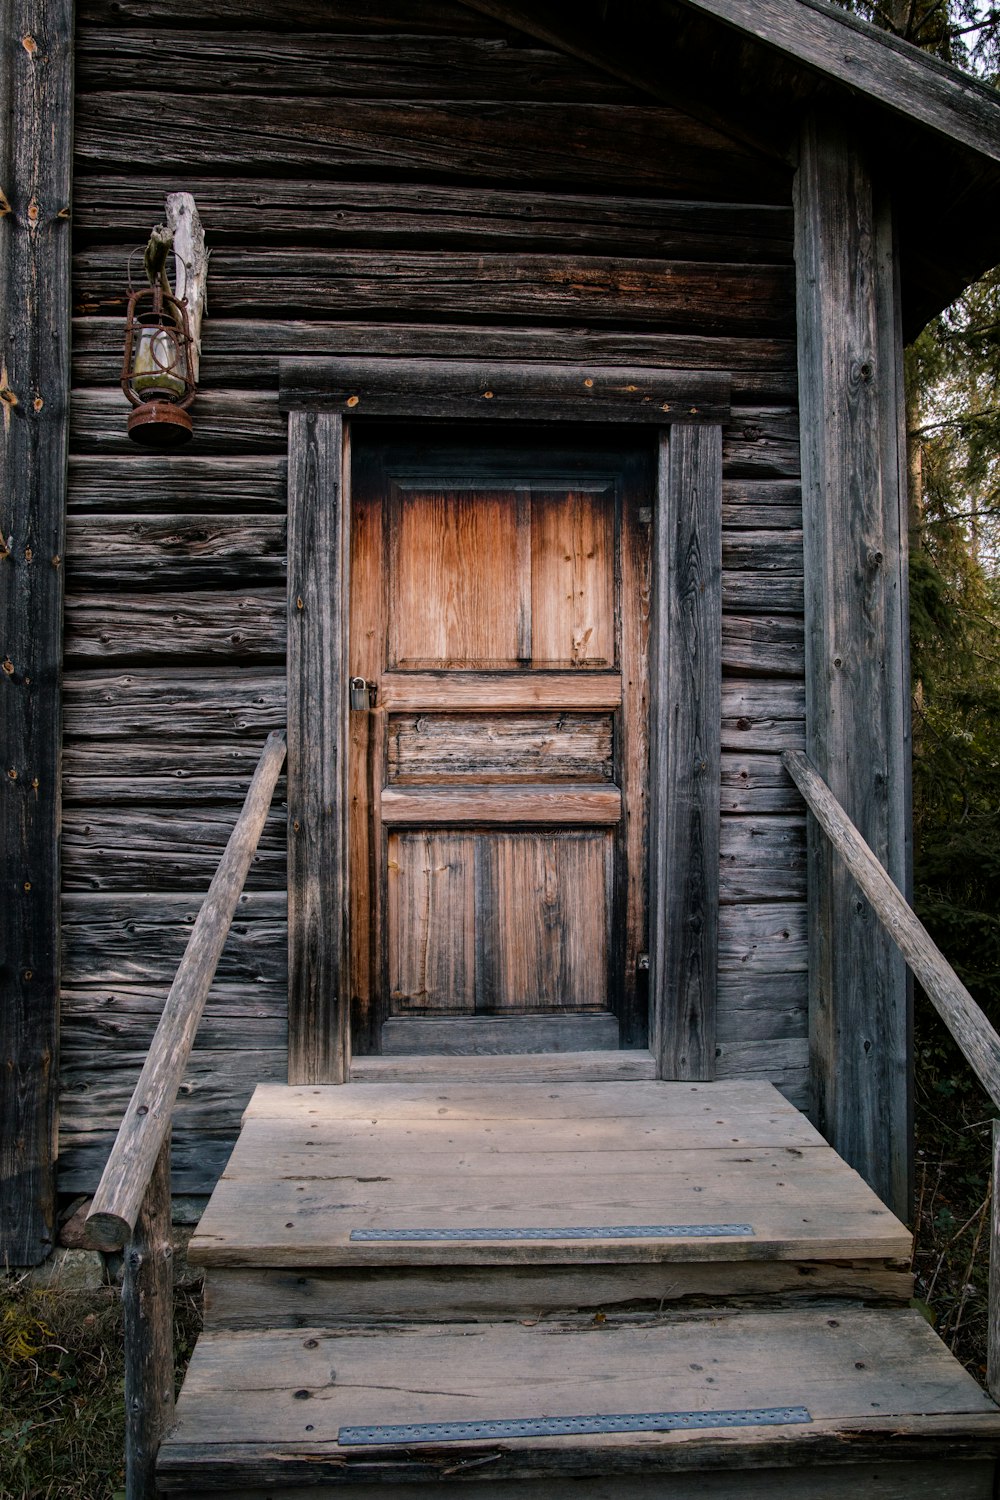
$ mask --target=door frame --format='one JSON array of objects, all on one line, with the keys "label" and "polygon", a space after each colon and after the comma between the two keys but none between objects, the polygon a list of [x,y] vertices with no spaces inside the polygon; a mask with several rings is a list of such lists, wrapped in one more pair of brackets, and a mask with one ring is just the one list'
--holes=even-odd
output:
[{"label": "door frame", "polygon": [[649,967],[651,1049],[657,1077],[708,1080],[714,1075],[718,931],[721,737],[721,528],[722,428],[729,415],[729,373],[554,364],[351,357],[279,360],[279,401],[289,416],[288,477],[288,1014],[290,1083],[340,1083],[350,1078],[350,995],[345,993],[348,965],[348,681],[350,542],[350,421],[371,417],[640,424],[659,428],[657,494],[653,517],[650,643]]}]

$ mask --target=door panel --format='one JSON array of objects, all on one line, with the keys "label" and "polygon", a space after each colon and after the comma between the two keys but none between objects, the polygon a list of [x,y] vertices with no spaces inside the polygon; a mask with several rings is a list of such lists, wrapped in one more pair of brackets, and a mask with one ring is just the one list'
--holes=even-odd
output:
[{"label": "door panel", "polygon": [[355,1051],[379,1051],[382,1024],[394,1018],[463,1018],[462,1038],[474,1037],[476,1018],[594,1015],[618,1016],[626,1044],[645,1042],[638,967],[646,931],[646,800],[649,460],[634,450],[599,448],[590,435],[570,453],[540,444],[534,434],[520,455],[496,442],[357,440],[352,528],[351,669],[378,689],[371,712],[351,714],[350,756],[351,851],[350,942]]}]

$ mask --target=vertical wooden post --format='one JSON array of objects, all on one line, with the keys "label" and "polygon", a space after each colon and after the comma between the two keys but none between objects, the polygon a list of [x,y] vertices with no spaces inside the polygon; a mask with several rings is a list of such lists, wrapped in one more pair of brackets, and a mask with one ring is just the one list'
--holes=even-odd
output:
[{"label": "vertical wooden post", "polygon": [[660,439],[659,488],[653,551],[651,665],[652,736],[651,740],[650,971],[653,1047],[662,1078],[712,1079],[715,1068],[720,836],[721,715],[721,505],[722,449],[720,427],[678,425]]},{"label": "vertical wooden post", "polygon": [[289,419],[288,538],[288,718],[289,1082],[344,1082],[349,1075],[350,1055],[347,941],[347,658],[350,514],[349,459],[341,416],[333,413],[292,412]]},{"label": "vertical wooden post", "polygon": [[[897,885],[909,893],[908,823],[909,699],[906,618],[905,448],[901,441],[902,359],[892,226],[887,205],[872,183],[859,142],[845,125],[812,117],[803,128],[795,190],[796,255],[805,569],[807,754]],[[817,1123],[830,1141],[899,1215],[907,1218],[910,1204],[909,988],[903,962],[866,901],[809,819],[810,1023]]]},{"label": "vertical wooden post", "polygon": [[125,1250],[122,1296],[125,1338],[126,1500],[155,1500],[155,1463],[160,1441],[173,1419],[174,1401],[173,1320],[173,1262],[171,1232],[170,1137],[169,1132],[159,1154],[136,1224],[134,1235]]},{"label": "vertical wooden post", "polygon": [[0,138],[0,588],[4,600],[0,644],[0,943],[0,1262],[35,1265],[48,1254],[54,1241],[55,1093],[58,1051],[60,749],[64,515],[67,455],[70,317],[70,201],[72,134],[72,0],[0,0],[0,91],[6,120]]},{"label": "vertical wooden post", "polygon": [[994,1120],[992,1130],[991,1216],[990,1229],[988,1301],[987,1312],[987,1390],[994,1401],[1000,1404],[1000,1189],[1000,1120]]}]

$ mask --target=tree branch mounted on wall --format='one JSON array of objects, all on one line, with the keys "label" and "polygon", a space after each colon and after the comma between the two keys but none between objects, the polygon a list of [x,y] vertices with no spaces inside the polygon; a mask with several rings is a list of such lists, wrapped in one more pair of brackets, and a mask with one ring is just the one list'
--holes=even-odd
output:
[{"label": "tree branch mounted on wall", "polygon": [[[153,228],[143,256],[148,285],[129,295],[121,385],[133,409],[128,420],[128,435],[140,445],[162,451],[177,448],[191,439],[193,429],[189,409],[195,399],[200,365],[201,325],[206,306],[208,261],[203,228],[193,195],[175,192],[166,198],[167,223]],[[171,288],[166,269],[170,249],[174,254],[176,288]]]}]

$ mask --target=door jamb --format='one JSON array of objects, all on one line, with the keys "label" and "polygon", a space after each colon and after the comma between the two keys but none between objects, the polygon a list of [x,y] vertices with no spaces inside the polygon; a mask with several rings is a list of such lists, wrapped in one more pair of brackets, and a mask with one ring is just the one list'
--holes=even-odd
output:
[{"label": "door jamb", "polygon": [[351,1076],[347,946],[347,753],[350,504],[349,437],[344,414],[484,418],[516,420],[634,422],[661,427],[657,506],[654,515],[650,687],[650,1001],[652,1046],[657,1076],[696,1080],[714,1077],[718,928],[721,725],[721,431],[729,409],[729,376],[723,373],[416,360],[279,360],[281,406],[289,412],[288,528],[288,757],[289,1083],[340,1083]]}]

